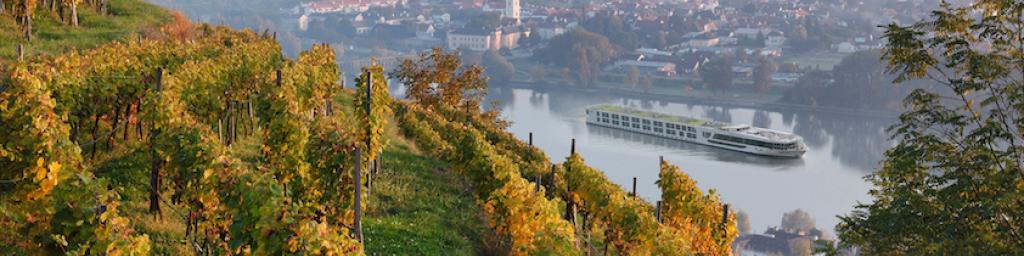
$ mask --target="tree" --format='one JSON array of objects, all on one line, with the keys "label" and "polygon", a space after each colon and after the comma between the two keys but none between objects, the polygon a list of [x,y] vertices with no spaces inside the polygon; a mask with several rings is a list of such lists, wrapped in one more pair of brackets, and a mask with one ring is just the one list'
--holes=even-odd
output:
[{"label": "tree", "polygon": [[484,29],[491,30],[498,28],[501,24],[501,18],[498,13],[488,12],[476,16],[469,21],[466,26],[468,28],[480,28]]},{"label": "tree", "polygon": [[572,53],[571,57],[575,61],[572,67],[575,67],[577,76],[577,81],[579,85],[583,86],[587,86],[591,85],[595,78],[594,69],[590,62],[587,52],[588,51],[578,44],[572,47]]},{"label": "tree", "polygon": [[579,52],[573,49],[578,46],[585,50],[584,53],[587,55],[588,63],[598,65],[609,61],[617,55],[619,51],[610,43],[608,38],[581,28],[577,28],[552,38],[545,47],[538,49],[534,56],[538,61],[553,64],[559,67],[565,67],[577,70],[577,64]]},{"label": "tree", "polygon": [[808,232],[815,227],[815,220],[806,212],[801,209],[797,209],[793,211],[788,213],[784,213],[781,222],[781,228],[788,232]]},{"label": "tree", "polygon": [[732,62],[725,58],[717,58],[707,62],[700,68],[699,73],[704,84],[712,89],[717,93],[723,90],[727,90],[733,84]]},{"label": "tree", "polygon": [[625,79],[625,83],[631,88],[635,88],[639,83],[640,76],[640,72],[639,69],[634,66],[631,66],[627,71],[627,73]]},{"label": "tree", "polygon": [[650,76],[645,76],[641,78],[640,83],[642,86],[645,92],[649,92],[653,85],[653,82]]},{"label": "tree", "polygon": [[408,87],[406,97],[424,105],[441,104],[451,107],[460,107],[466,109],[474,109],[479,108],[487,89],[487,77],[483,75],[483,68],[476,66],[464,66],[457,52],[446,52],[438,47],[429,52],[421,54],[418,59],[407,59],[402,61],[398,68],[388,75],[393,79],[399,80]]},{"label": "tree", "polygon": [[755,87],[759,92],[763,93],[769,90],[773,82],[772,77],[774,73],[779,69],[772,60],[763,57],[759,59],[759,64],[754,71],[754,83]]},{"label": "tree", "polygon": [[589,31],[605,36],[614,44],[623,49],[629,51],[640,47],[640,41],[639,37],[629,24],[625,23],[618,15],[598,14],[592,18],[581,21],[581,26]]},{"label": "tree", "polygon": [[831,101],[841,106],[857,108],[875,106],[885,106],[890,103],[898,101],[901,94],[896,92],[885,74],[885,70],[881,60],[881,53],[877,51],[860,51],[847,56],[837,65],[833,69],[833,76],[836,82],[829,94],[834,97]]},{"label": "tree", "polygon": [[485,74],[493,79],[500,81],[509,81],[515,76],[516,70],[513,64],[495,50],[492,49],[485,52],[481,59],[481,65],[485,68]]},{"label": "tree", "polygon": [[740,234],[750,234],[752,229],[751,230],[751,226],[748,214],[744,211],[740,210],[736,212],[736,217],[737,221],[736,223],[738,231],[739,229]]},{"label": "tree", "polygon": [[907,109],[890,129],[896,144],[887,151],[879,169],[866,178],[875,186],[868,192],[873,198],[870,203],[859,203],[853,212],[842,217],[837,229],[843,247],[858,246],[863,254],[906,255],[947,254],[952,255],[1019,255],[1024,243],[1024,189],[1024,170],[1021,165],[1024,160],[1024,139],[1020,131],[1024,130],[1024,89],[1021,71],[1024,66],[1024,52],[1020,51],[1024,38],[1018,28],[1024,26],[1024,11],[1018,2],[980,1],[972,5],[957,7],[945,3],[927,19],[917,24],[902,26],[894,23],[886,26],[884,35],[887,40],[882,56],[888,63],[887,71],[896,76],[895,83],[907,83],[919,79],[930,82],[936,89],[915,89],[904,101]]}]

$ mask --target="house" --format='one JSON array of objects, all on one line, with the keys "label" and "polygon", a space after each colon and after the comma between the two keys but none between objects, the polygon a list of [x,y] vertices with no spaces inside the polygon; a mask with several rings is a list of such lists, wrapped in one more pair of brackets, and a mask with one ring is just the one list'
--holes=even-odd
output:
[{"label": "house", "polygon": [[794,83],[798,81],[803,75],[802,73],[773,73],[771,77],[771,80],[775,82]]},{"label": "house", "polygon": [[486,51],[490,49],[499,49],[501,33],[501,30],[488,30],[481,28],[463,28],[448,33],[447,37],[449,49],[468,49],[474,51]]},{"label": "house", "polygon": [[613,68],[621,72],[625,72],[631,68],[635,68],[640,71],[641,74],[652,75],[674,76],[676,73],[676,64],[669,62],[664,62],[640,60],[619,60],[614,63]]},{"label": "house", "polygon": [[785,41],[785,37],[783,33],[779,31],[771,31],[771,32],[767,34],[767,38],[765,40],[765,46],[771,48],[781,48],[783,44]]},{"label": "house", "polygon": [[301,5],[307,10],[308,13],[337,13],[335,12],[348,13],[365,12],[371,7],[394,7],[398,2],[398,0],[321,0],[323,1],[310,2]]},{"label": "house", "polygon": [[[821,246],[816,243],[820,238],[815,235],[809,235],[802,232],[796,233],[789,232],[776,228],[771,228],[763,234],[753,234],[743,235],[736,239],[732,244],[734,255],[748,256],[787,255],[793,255],[798,253],[802,250],[807,250],[803,253],[813,253],[814,250]],[[812,233],[817,230],[812,229]]]},{"label": "house", "polygon": [[732,37],[750,39],[756,39],[760,36],[764,36],[772,32],[772,29],[764,28],[739,28],[732,32]]},{"label": "house", "polygon": [[528,37],[530,32],[525,30],[520,26],[515,26],[511,27],[504,27],[499,29],[491,30],[480,28],[465,28],[453,31],[448,33],[448,49],[468,49],[474,51],[498,50],[504,48],[513,49],[518,48],[520,40]]},{"label": "house", "polygon": [[679,73],[696,73],[700,69],[702,65],[708,62],[715,54],[711,52],[695,51],[691,52],[688,52],[680,55],[679,62],[677,65]]},{"label": "house", "polygon": [[654,55],[661,56],[672,56],[671,52],[662,51],[657,49],[649,48],[639,48],[635,50],[635,52],[648,56],[656,56]]},{"label": "house", "polygon": [[706,48],[715,46],[720,43],[720,38],[713,33],[707,32],[697,32],[695,33],[689,33],[683,36],[683,40],[685,41],[687,46],[694,48]]},{"label": "house", "polygon": [[852,43],[848,42],[841,42],[843,43],[836,44],[834,47],[837,53],[851,53],[856,52],[857,48]]}]

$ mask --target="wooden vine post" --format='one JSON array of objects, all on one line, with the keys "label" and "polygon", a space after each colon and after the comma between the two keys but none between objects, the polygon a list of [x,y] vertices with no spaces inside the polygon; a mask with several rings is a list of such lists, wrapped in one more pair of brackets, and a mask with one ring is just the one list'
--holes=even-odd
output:
[{"label": "wooden vine post", "polygon": [[727,204],[723,204],[723,215],[721,224],[724,229],[728,223],[729,207],[729,205]]},{"label": "wooden vine post", "polygon": [[658,223],[661,223],[661,216],[662,200],[661,202],[660,200],[656,202],[655,212],[655,216]]},{"label": "wooden vine post", "polygon": [[[157,217],[162,218],[162,213],[159,201],[161,197],[160,192],[161,179],[160,175],[160,171],[163,161],[157,152],[155,145],[155,138],[160,134],[160,130],[155,125],[156,121],[155,120],[150,123],[149,143],[151,156],[150,191],[150,204],[149,211],[156,214]],[[158,68],[156,72],[156,78],[155,95],[157,99],[157,103],[159,102],[160,94],[162,87],[163,68]],[[156,111],[157,107],[153,109]]]},{"label": "wooden vine post", "polygon": [[362,188],[361,179],[361,159],[362,153],[360,148],[356,147],[355,158],[355,163],[353,171],[354,185],[355,190],[354,193],[354,211],[353,232],[356,238],[359,242],[363,242],[363,235],[361,222],[362,216],[362,201],[361,186]]},{"label": "wooden vine post", "polygon": [[24,45],[20,44],[18,45],[17,46],[16,51],[17,57],[19,61],[23,61],[24,59]]},{"label": "wooden vine post", "polygon": [[[566,198],[566,209],[565,216],[566,214],[566,219],[570,221],[575,228],[576,226],[575,210],[575,206],[571,199],[572,198]],[[571,141],[570,153],[570,157],[575,154],[575,137]],[[571,172],[571,170],[567,164],[566,173]],[[569,191],[572,191],[572,188],[568,188]]]},{"label": "wooden vine post", "polygon": [[[366,135],[367,154],[371,156],[374,151],[372,147],[373,128],[370,124],[372,115],[372,84],[373,80],[372,76],[372,72],[368,71],[366,73],[367,77],[366,84],[366,95],[365,110],[367,118]],[[372,161],[373,166],[368,166],[367,185],[367,190],[368,194],[372,187],[372,175],[370,171],[375,168],[376,162],[371,159],[368,163],[369,165]]]}]

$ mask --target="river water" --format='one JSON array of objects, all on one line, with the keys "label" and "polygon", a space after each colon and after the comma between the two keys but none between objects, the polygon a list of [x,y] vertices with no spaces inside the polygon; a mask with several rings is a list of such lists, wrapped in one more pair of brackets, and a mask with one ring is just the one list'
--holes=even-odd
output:
[{"label": "river water", "polygon": [[[638,178],[637,193],[649,202],[659,201],[660,191],[654,183],[657,179],[659,155],[678,166],[696,180],[702,189],[713,188],[730,205],[749,214],[753,233],[760,233],[770,226],[778,226],[784,213],[800,208],[810,213],[821,230],[832,231],[839,219],[835,216],[850,213],[857,201],[866,202],[871,200],[867,193],[871,185],[862,178],[876,168],[886,148],[890,146],[884,129],[896,120],[825,114],[802,111],[770,111],[755,109],[693,104],[611,96],[606,93],[565,90],[517,89],[491,86],[487,100],[497,101],[503,117],[512,122],[509,131],[525,141],[529,132],[534,132],[534,143],[541,148],[556,162],[564,161],[570,150],[570,139],[576,138],[577,148],[588,164],[605,172],[609,179],[630,191],[634,177]],[[764,157],[591,125],[585,123],[585,107],[596,104],[617,104],[641,109],[794,132],[804,138],[810,149],[801,159],[787,159]]]}]

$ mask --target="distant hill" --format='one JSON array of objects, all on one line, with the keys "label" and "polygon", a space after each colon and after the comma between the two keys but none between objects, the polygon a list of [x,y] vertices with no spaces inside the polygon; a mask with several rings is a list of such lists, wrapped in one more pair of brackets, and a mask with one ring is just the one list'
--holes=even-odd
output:
[{"label": "distant hill", "polygon": [[26,49],[26,55],[44,54],[49,55],[63,53],[73,49],[92,48],[114,40],[123,38],[135,32],[158,29],[159,26],[172,20],[170,11],[142,0],[110,0],[109,15],[101,15],[94,7],[83,5],[78,7],[79,26],[75,27],[62,23],[57,15],[46,11],[41,6],[33,17],[33,26],[34,40],[29,44],[25,39],[21,28],[17,24],[9,5],[0,16],[0,62],[14,58],[16,54],[16,48],[18,44],[24,44]]}]

